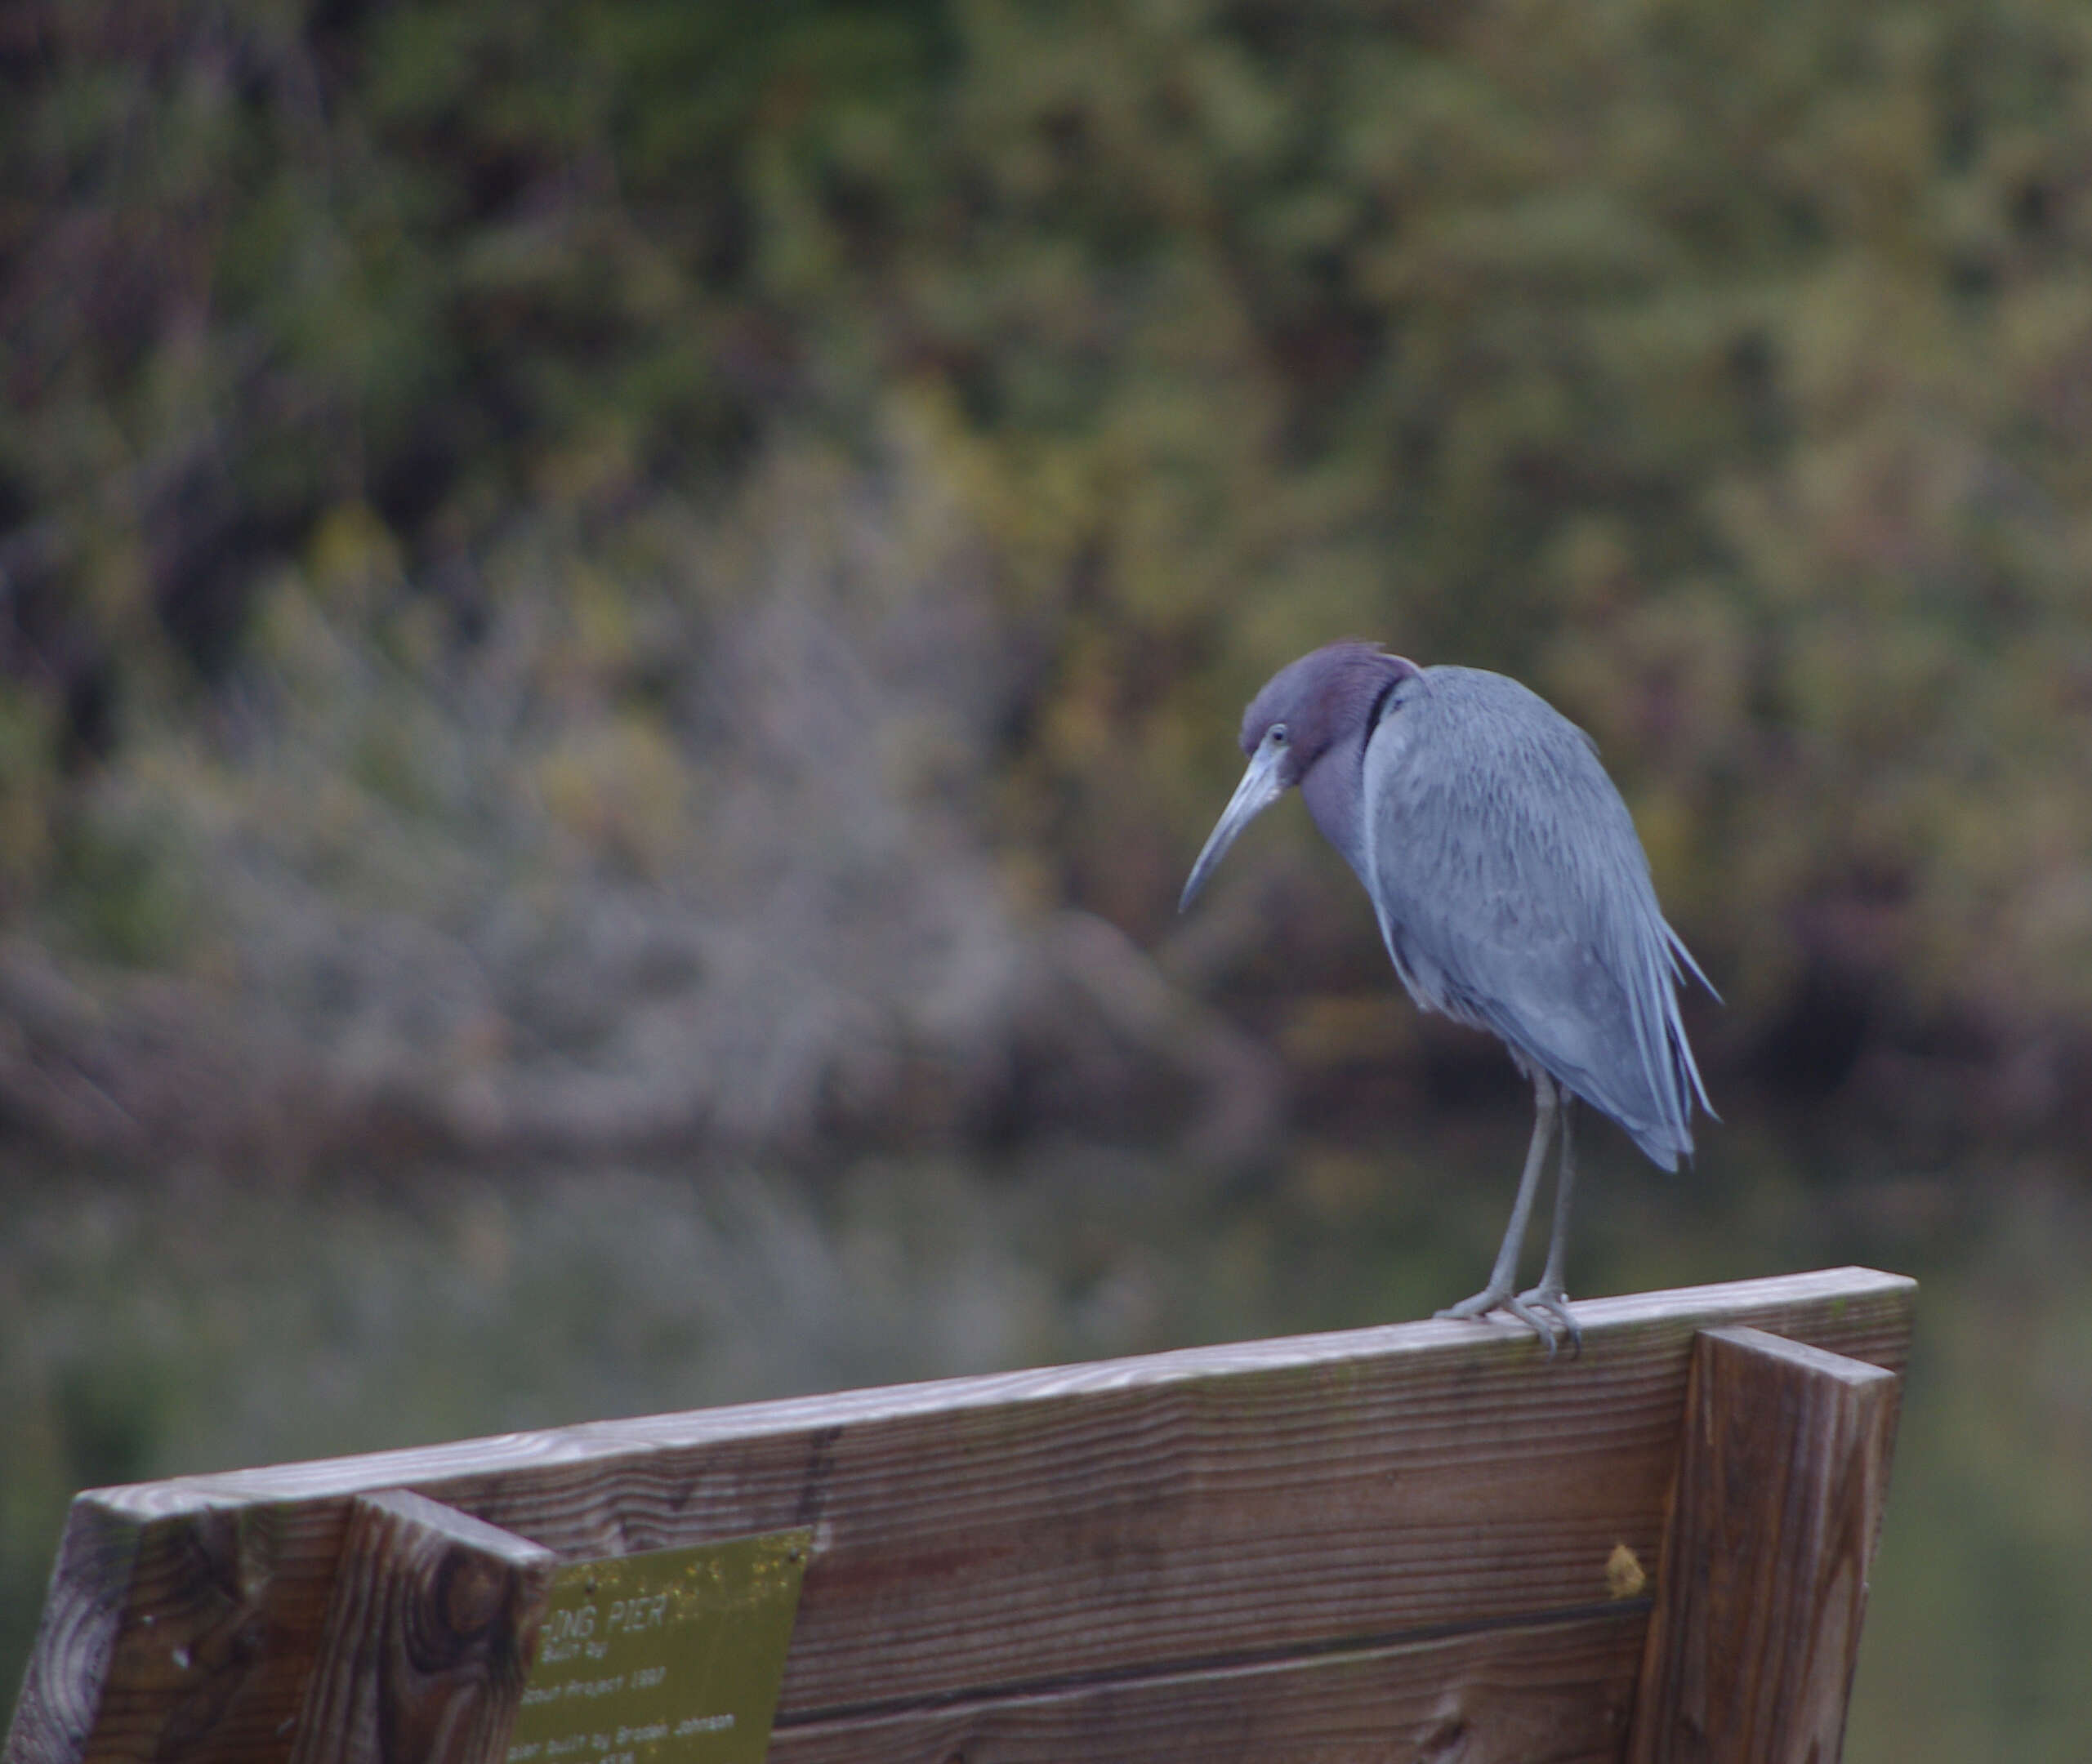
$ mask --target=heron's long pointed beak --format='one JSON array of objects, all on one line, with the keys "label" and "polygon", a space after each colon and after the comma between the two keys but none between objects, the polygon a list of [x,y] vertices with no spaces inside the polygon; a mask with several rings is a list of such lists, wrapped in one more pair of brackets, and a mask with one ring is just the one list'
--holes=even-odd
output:
[{"label": "heron's long pointed beak", "polygon": [[1284,749],[1267,742],[1259,749],[1198,858],[1180,897],[1180,912],[1187,909],[1231,845],[1251,820],[1283,795],[1287,785],[1280,773]]}]

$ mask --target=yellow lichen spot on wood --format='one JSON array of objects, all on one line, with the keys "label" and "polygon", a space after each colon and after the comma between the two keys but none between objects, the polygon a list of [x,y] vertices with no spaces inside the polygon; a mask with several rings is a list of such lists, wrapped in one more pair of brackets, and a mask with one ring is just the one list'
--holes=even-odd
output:
[{"label": "yellow lichen spot on wood", "polygon": [[1623,1541],[1616,1544],[1608,1558],[1604,1570],[1609,1597],[1616,1600],[1639,1597],[1648,1585],[1648,1578],[1635,1551]]}]

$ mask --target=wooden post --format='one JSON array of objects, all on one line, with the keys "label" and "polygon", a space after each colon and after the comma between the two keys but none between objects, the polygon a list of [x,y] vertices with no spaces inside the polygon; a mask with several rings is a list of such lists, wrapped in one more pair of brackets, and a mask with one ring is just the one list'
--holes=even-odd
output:
[{"label": "wooden post", "polygon": [[289,1539],[280,1503],[213,1499],[176,1483],[83,1494],[74,1501],[6,1752],[5,1764],[91,1757],[99,1764],[150,1764],[154,1758],[183,1754],[202,1740],[242,1753],[283,1754],[279,1713],[260,1691],[280,1674],[285,1654],[301,1655],[300,1640],[324,1609],[340,1530],[334,1514],[313,1516]]},{"label": "wooden post", "polygon": [[551,1551],[404,1490],[360,1495],[354,1501],[314,1670],[290,1750],[291,1764],[353,1764],[372,1758],[427,1764],[496,1764],[504,1755],[528,1672],[556,1556]]},{"label": "wooden post", "polygon": [[1884,1510],[1899,1381],[1882,1368],[1746,1327],[1706,1330],[1696,1343],[1686,1405],[1687,1424],[1640,1681],[1631,1764],[1831,1764],[1840,1755],[1872,1556]]}]

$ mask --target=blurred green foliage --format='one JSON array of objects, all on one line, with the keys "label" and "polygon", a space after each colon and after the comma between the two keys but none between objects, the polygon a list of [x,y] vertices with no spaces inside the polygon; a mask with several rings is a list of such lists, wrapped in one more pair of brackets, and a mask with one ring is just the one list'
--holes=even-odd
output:
[{"label": "blurred green foliage", "polygon": [[[1826,1088],[1858,1068],[1894,1097],[1985,1071],[1990,1123],[2051,1119],[2092,1025],[2092,636],[2085,593],[2092,538],[2092,15],[2070,0],[1596,0],[1587,5],[1186,0],[377,4],[358,0],[22,0],[0,28],[0,900],[18,928],[77,928],[83,960],[234,969],[239,952],[197,949],[198,822],[282,840],[308,880],[377,804],[395,827],[475,811],[428,740],[518,606],[561,603],[514,778],[591,860],[658,875],[703,828],[718,737],[676,688],[756,595],[725,517],[765,460],[859,461],[863,483],[814,470],[829,508],[878,501],[904,434],[905,509],[939,508],[1012,670],[975,806],[1017,898],[1081,905],[1151,943],[1163,933],[1183,863],[1228,784],[1238,706],[1275,664],[1340,634],[1519,673],[1594,731],[1630,797],[1671,911],[1730,997],[1716,1047]],[[273,672],[286,644],[368,684],[341,776],[270,813],[253,734],[328,714]],[[1218,969],[1246,993],[1348,994],[1378,969],[1367,916]],[[187,791],[160,835],[137,803]],[[520,888],[549,860],[503,847]]]}]

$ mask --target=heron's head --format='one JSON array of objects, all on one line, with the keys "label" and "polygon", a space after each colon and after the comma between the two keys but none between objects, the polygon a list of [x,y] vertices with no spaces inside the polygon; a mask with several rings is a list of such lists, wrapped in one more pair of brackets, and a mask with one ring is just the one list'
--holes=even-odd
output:
[{"label": "heron's head", "polygon": [[1297,786],[1331,752],[1361,737],[1385,690],[1402,679],[1420,672],[1414,664],[1365,642],[1347,641],[1323,647],[1286,666],[1256,695],[1244,714],[1240,742],[1250,765],[1197,861],[1180,898],[1180,911],[1189,905],[1244,826],[1288,789]]}]

